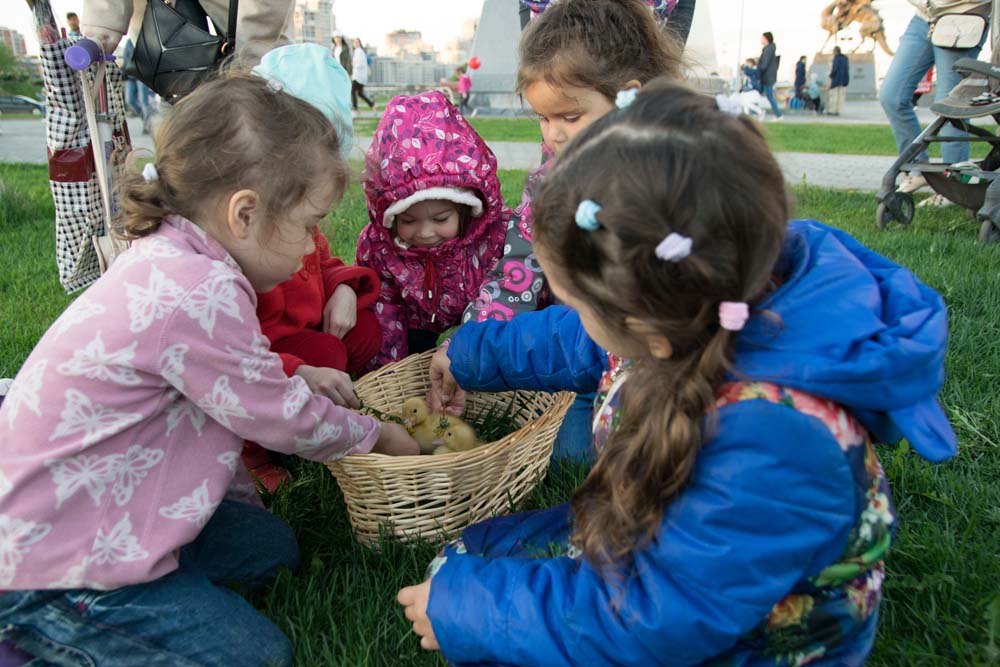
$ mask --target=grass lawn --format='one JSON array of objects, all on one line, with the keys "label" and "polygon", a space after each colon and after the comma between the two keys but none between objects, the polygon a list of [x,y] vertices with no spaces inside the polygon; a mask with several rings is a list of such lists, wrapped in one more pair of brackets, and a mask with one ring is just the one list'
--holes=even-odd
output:
[{"label": "grass lawn", "polygon": [[[950,308],[951,336],[943,401],[960,438],[960,455],[939,467],[925,463],[903,445],[879,448],[892,484],[902,525],[890,557],[878,640],[870,665],[880,667],[903,665],[996,665],[1000,657],[1000,391],[1000,245],[985,247],[974,242],[977,226],[956,209],[920,210],[911,229],[887,233],[874,228],[875,201],[871,195],[810,188],[795,189],[797,215],[816,218],[848,230],[874,249],[909,267],[945,296]],[[297,481],[272,501],[272,508],[295,526],[303,552],[303,567],[297,575],[286,574],[272,587],[252,600],[294,640],[299,665],[441,665],[439,655],[422,653],[393,599],[399,586],[419,581],[435,546],[405,548],[387,542],[380,554],[353,544],[339,492],[331,475],[321,465],[290,460]],[[72,299],[62,293],[55,276],[52,213],[44,166],[0,165],[0,322],[0,376],[13,376],[40,335]],[[355,185],[324,227],[336,254],[353,259],[354,240],[366,216],[361,189]],[[547,506],[565,499],[582,474],[578,469],[551,474],[530,500],[532,506]],[[507,201],[516,201],[525,176],[523,172],[502,172]]]}]

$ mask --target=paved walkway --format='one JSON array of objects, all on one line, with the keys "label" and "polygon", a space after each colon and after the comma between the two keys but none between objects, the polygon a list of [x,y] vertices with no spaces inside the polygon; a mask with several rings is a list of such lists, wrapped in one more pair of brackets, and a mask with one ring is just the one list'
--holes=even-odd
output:
[{"label": "paved walkway", "polygon": [[[823,187],[877,191],[884,174],[893,162],[893,157],[797,153],[784,152],[776,154],[789,182],[795,184],[805,183]],[[27,120],[0,120],[0,162],[45,163],[44,130],[41,121]],[[539,165],[540,148],[537,144],[517,142],[491,142],[491,146],[497,156],[500,169],[531,169]],[[823,123],[828,121],[842,124],[875,122],[876,118],[877,101],[851,103],[847,114],[838,118],[822,118]],[[130,119],[129,125],[134,147],[152,150],[152,138],[142,133],[141,125],[134,119]],[[796,123],[817,122],[817,116],[806,113],[789,113],[782,122]],[[357,137],[353,156],[360,160],[371,141],[371,137]]]}]

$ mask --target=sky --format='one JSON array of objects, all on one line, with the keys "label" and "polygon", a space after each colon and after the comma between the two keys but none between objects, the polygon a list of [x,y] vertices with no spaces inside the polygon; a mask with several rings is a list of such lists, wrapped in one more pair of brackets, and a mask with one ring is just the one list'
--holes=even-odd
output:
[{"label": "sky", "polygon": [[[714,51],[720,69],[731,68],[746,57],[760,55],[760,33],[768,30],[774,33],[782,58],[780,78],[791,79],[795,60],[801,55],[807,55],[810,61],[827,36],[819,26],[820,13],[828,0],[697,0],[698,12],[709,12],[714,33]],[[402,28],[422,31],[425,41],[440,48],[450,39],[459,34],[464,19],[479,17],[484,0],[333,0],[338,29],[349,35],[360,35],[365,42],[381,47],[386,33]],[[873,0],[883,19],[890,46],[894,49],[913,12],[913,8],[907,0]],[[0,17],[0,24],[17,29],[26,36],[29,52],[37,53],[30,11],[22,0],[3,0],[10,9]],[[82,13],[83,0],[49,0],[57,17],[63,17],[68,10]],[[879,76],[883,75],[891,59],[877,50],[876,65]],[[845,43],[845,52],[854,49],[854,43]]]}]

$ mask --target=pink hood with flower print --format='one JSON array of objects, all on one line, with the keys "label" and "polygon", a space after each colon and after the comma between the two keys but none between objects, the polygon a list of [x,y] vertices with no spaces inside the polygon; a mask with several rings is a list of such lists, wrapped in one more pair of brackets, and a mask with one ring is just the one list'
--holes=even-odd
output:
[{"label": "pink hood with flower print", "polygon": [[[366,156],[364,185],[370,221],[359,236],[356,264],[373,268],[382,280],[382,289],[375,310],[384,332],[383,346],[376,360],[378,366],[407,356],[407,331],[411,329],[440,332],[460,322],[463,310],[475,297],[503,251],[503,240],[513,212],[503,203],[497,172],[496,156],[455,107],[438,90],[414,96],[397,96],[388,104]],[[386,210],[394,203],[428,188],[462,188],[474,191],[482,202],[483,214],[471,220],[465,234],[433,248],[404,248],[397,244],[390,229],[381,224]]]}]

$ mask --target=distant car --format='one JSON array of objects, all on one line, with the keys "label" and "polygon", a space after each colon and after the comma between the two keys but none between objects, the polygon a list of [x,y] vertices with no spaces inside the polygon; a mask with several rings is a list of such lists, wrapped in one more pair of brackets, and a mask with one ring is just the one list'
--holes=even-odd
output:
[{"label": "distant car", "polygon": [[13,96],[0,96],[0,112],[9,113],[24,113],[42,116],[45,116],[45,105],[41,102],[35,99],[25,96],[19,95]]}]

